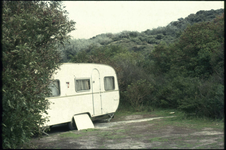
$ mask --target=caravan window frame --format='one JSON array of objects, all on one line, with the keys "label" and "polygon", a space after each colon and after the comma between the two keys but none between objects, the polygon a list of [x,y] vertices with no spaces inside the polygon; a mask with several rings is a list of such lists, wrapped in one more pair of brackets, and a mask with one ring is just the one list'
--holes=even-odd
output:
[{"label": "caravan window frame", "polygon": [[[55,80],[51,80],[50,84],[52,84],[54,82],[58,81],[58,88],[59,86],[58,93],[60,94],[54,95],[52,93],[52,92],[51,90],[51,95],[48,97],[56,97],[61,96],[61,87],[60,80],[58,79],[53,79]],[[50,86],[50,85],[49,84],[49,86]]]},{"label": "caravan window frame", "polygon": [[[105,76],[104,79],[104,87],[105,91],[110,91],[115,90],[115,77],[113,76]],[[106,84],[106,80],[105,79],[108,78],[113,78],[113,88],[109,89],[107,88],[105,82]]]},{"label": "caravan window frame", "polygon": [[[90,78],[74,78],[75,85],[74,88],[75,86],[75,91],[78,92],[87,92],[91,90],[91,82]],[[83,89],[79,90],[81,89],[77,90],[76,86],[77,88],[77,82],[75,81],[85,81],[83,80],[88,80],[88,88],[90,89]]]}]

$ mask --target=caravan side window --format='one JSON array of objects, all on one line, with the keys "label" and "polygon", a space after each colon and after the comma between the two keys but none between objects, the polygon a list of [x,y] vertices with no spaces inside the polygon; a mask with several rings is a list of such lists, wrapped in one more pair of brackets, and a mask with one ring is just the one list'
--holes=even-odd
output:
[{"label": "caravan side window", "polygon": [[104,79],[104,83],[105,91],[112,90],[116,89],[115,88],[114,79],[114,77],[105,77]]},{"label": "caravan side window", "polygon": [[77,93],[79,91],[90,90],[90,79],[78,79],[80,80],[75,80],[75,89]]},{"label": "caravan side window", "polygon": [[49,87],[51,90],[51,95],[49,95],[54,97],[55,96],[59,96],[60,94],[60,81],[59,80],[55,80],[50,83]]}]

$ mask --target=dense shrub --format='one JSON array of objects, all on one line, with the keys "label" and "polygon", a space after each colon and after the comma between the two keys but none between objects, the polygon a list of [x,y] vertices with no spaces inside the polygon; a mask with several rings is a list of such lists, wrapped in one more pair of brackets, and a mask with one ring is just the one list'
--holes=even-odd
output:
[{"label": "dense shrub", "polygon": [[193,95],[190,95],[183,98],[185,99],[181,99],[180,103],[178,108],[190,114],[192,114],[200,116],[204,116],[212,118],[223,118],[224,116],[224,87],[222,84],[218,84],[212,80],[202,81],[198,86],[196,84],[195,89],[197,90],[193,90]]},{"label": "dense shrub", "polygon": [[60,2],[47,2],[25,1],[3,1],[2,24],[2,82],[3,80],[2,89],[3,96],[2,99],[2,142],[3,148],[18,148],[23,144],[29,140],[32,135],[39,132],[39,126],[43,124],[47,119],[41,117],[41,113],[45,113],[49,103],[44,97],[50,93],[48,88],[49,80],[54,70],[58,68],[60,59],[60,55],[57,49],[57,45],[61,43],[68,38],[67,33],[73,30],[75,22],[68,21],[64,12],[61,8]]},{"label": "dense shrub", "polygon": [[134,110],[139,111],[141,111],[144,106],[145,100],[146,100],[145,97],[149,94],[150,94],[151,89],[153,88],[151,84],[144,79],[139,79],[141,80],[137,80],[133,81],[129,86],[128,84],[126,91],[124,91],[124,93],[126,97],[126,99],[131,106],[132,106]]},{"label": "dense shrub", "polygon": [[224,85],[223,81],[224,75],[224,59],[222,56],[224,52],[223,44],[224,45],[224,16],[220,16],[211,22],[202,22],[188,27],[181,35],[178,41],[172,44],[168,45],[166,43],[162,43],[155,47],[155,50],[151,52],[149,57],[151,60],[149,72],[154,69],[154,78],[157,83],[153,85],[157,89],[152,104],[157,106],[178,108],[188,113],[193,113],[197,115],[210,117],[214,118],[223,117],[222,110],[223,112],[223,99],[224,95],[223,90]]}]

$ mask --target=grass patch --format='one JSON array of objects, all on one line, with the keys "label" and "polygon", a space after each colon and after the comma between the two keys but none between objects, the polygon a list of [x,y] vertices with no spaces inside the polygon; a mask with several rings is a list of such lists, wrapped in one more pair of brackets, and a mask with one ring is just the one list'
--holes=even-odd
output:
[{"label": "grass patch", "polygon": [[131,113],[135,113],[127,110],[119,110],[117,111],[116,111],[115,115],[114,113],[115,117],[119,117],[131,115]]},{"label": "grass patch", "polygon": [[119,139],[127,137],[124,135],[110,135],[112,136],[107,136],[107,138],[112,139]]},{"label": "grass patch", "polygon": [[[125,109],[119,109],[117,112],[116,110],[115,117],[119,117],[117,118],[130,115],[137,115],[150,114],[157,117],[171,116],[174,115],[179,114],[182,112],[175,110],[177,109],[165,109],[155,108],[151,108],[152,111],[148,111],[150,110],[147,108],[144,109],[144,111],[137,112],[137,111],[132,110],[132,108],[128,109],[129,108]],[[169,114],[172,112],[174,112],[174,114]]]},{"label": "grass patch", "polygon": [[98,131],[100,129],[97,129],[93,128],[95,129],[87,129],[79,131],[81,132],[85,132],[83,133],[89,132]]},{"label": "grass patch", "polygon": [[[168,118],[164,118],[164,121],[160,120],[153,120],[149,122],[152,123],[158,123],[159,121],[159,128],[166,125],[169,125],[181,127],[186,127],[195,129],[199,130],[203,128],[207,128],[222,129],[223,131],[224,127],[224,120],[214,120],[209,118],[190,116],[187,115],[183,112],[179,110],[175,109],[170,109],[156,108],[152,108],[151,107],[152,111],[142,111],[140,112],[132,111],[132,108],[131,108],[123,106],[117,112],[116,110],[115,117],[119,118],[125,116],[133,115],[152,114],[153,116],[160,117],[174,116],[176,117]],[[146,110],[148,110],[148,108],[143,109]],[[145,106],[148,107],[150,106]]]},{"label": "grass patch", "polygon": [[[117,139],[126,137],[127,136],[123,135],[119,133],[122,133],[126,131],[122,129],[118,129],[120,130],[117,130],[114,132],[109,131],[101,132],[100,133],[98,136],[110,139]],[[119,134],[117,134],[118,132]]]},{"label": "grass patch", "polygon": [[196,147],[196,149],[205,149],[206,145],[204,145]]},{"label": "grass patch", "polygon": [[142,135],[137,134],[132,137],[134,137],[139,138],[144,136]]},{"label": "grass patch", "polygon": [[[180,149],[181,148],[191,148],[195,146],[200,145],[200,143],[191,143],[187,142],[186,144],[185,139],[187,139],[187,137],[172,137],[174,138],[168,137],[155,137],[150,139],[148,139],[152,142],[165,142],[173,144],[178,148]],[[172,149],[172,147],[170,148],[167,146],[163,144],[161,144],[161,145],[153,147],[153,149]]]},{"label": "grass patch", "polygon": [[80,134],[76,134],[72,132],[66,132],[68,133],[64,133],[60,135],[61,137],[68,138],[68,137],[73,138],[78,138],[84,135]]},{"label": "grass patch", "polygon": [[[164,118],[164,121],[160,121],[162,122],[158,125],[162,126],[169,125],[173,126],[184,127],[196,129],[200,130],[201,129],[206,128],[223,129],[224,127],[224,122],[218,121],[214,121],[209,119],[197,118],[188,118],[190,119],[183,118],[180,116],[176,117],[168,118]],[[154,121],[150,121],[150,123],[154,123],[155,121],[155,123],[159,120],[152,120]]]},{"label": "grass patch", "polygon": [[[206,128],[223,129],[224,129],[224,121],[222,120],[214,120],[209,118],[191,117],[188,116],[184,113],[180,111],[174,109],[170,109],[162,110],[164,109],[159,109],[152,113],[158,116],[164,116],[162,117],[170,116],[174,116],[176,117],[169,118],[165,118],[162,120],[153,120],[149,122],[152,123],[158,123],[159,121],[159,127],[161,127],[167,125],[182,127],[186,127],[201,130],[199,129]],[[169,114],[170,112],[174,112],[174,114]]]},{"label": "grass patch", "polygon": [[[152,123],[158,123],[159,121],[159,128],[163,127],[161,126],[169,125],[181,127],[186,127],[195,129],[199,130],[205,128],[210,128],[223,130],[224,128],[224,119],[220,120],[215,120],[208,118],[192,116],[190,116],[179,110],[175,109],[171,109],[155,108],[148,108],[151,106],[146,106],[144,110],[146,111],[137,112],[132,110],[132,108],[124,106],[120,106],[122,107],[117,111],[116,110],[115,117],[121,118],[120,117],[131,115],[135,115],[150,114],[154,116],[159,117],[175,116],[176,117],[168,118],[164,118],[164,121],[160,120],[153,120],[149,122]],[[147,111],[150,110],[152,111]]]},{"label": "grass patch", "polygon": [[103,145],[98,148],[100,149],[105,149],[107,148]]},{"label": "grass patch", "polygon": [[99,136],[103,136],[102,137],[108,136],[114,133],[110,131],[103,131],[105,132],[101,132],[97,135]]},{"label": "grass patch", "polygon": [[[166,109],[154,108],[154,111],[151,112],[151,114],[161,117],[170,116],[175,115],[179,116],[177,115],[183,115],[183,113],[175,109]],[[171,114],[172,113],[174,114]]]},{"label": "grass patch", "polygon": [[144,111],[137,111],[129,105],[127,104],[120,104],[118,109],[115,114],[115,116],[119,117],[124,116],[132,115],[141,114],[146,114],[150,112],[148,111],[146,111],[148,107],[144,109],[142,110]]},{"label": "grass patch", "polygon": [[99,131],[99,129],[84,129],[86,130],[75,131],[77,132],[72,132],[62,133],[60,136],[65,138],[66,137],[78,138],[82,136],[86,135],[86,133],[90,132],[88,133],[92,132]]},{"label": "grass patch", "polygon": [[185,146],[184,147],[188,148],[192,148],[193,146],[193,145],[189,143],[185,143]]},{"label": "grass patch", "polygon": [[124,129],[120,129],[115,132],[117,133],[125,133],[127,131]]},{"label": "grass patch", "polygon": [[[212,149],[219,149],[220,145],[216,142],[211,144],[208,146]],[[223,142],[222,141],[222,143],[223,143]],[[222,147],[223,149],[223,146]]]},{"label": "grass patch", "polygon": [[167,142],[169,140],[166,138],[157,137],[149,139],[151,142]]}]

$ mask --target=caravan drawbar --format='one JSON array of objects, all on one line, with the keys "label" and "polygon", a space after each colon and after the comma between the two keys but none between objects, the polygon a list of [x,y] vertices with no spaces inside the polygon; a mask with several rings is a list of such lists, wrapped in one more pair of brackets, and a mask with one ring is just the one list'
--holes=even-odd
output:
[{"label": "caravan drawbar", "polygon": [[[70,128],[73,129],[76,124],[74,117],[75,116],[83,114],[87,114],[91,119],[99,116],[108,115],[111,117],[113,116],[117,109],[119,104],[119,91],[116,72],[111,66],[101,64],[85,63],[63,63],[53,74],[51,79],[52,81],[49,87],[51,88],[52,96],[46,98],[50,101],[50,106],[47,111],[49,120],[44,126],[52,126],[65,123],[68,123]],[[46,117],[46,115],[43,116]]]}]

